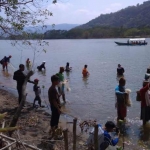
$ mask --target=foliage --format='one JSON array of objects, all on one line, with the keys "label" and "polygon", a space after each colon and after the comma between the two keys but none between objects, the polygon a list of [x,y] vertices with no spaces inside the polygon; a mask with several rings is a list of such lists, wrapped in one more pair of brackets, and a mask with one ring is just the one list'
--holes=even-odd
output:
[{"label": "foliage", "polygon": [[[64,30],[50,30],[46,32],[44,34],[36,33],[38,32],[32,33],[28,33],[28,36],[25,38],[28,39],[64,39],[82,39],[99,38],[107,38],[132,37],[149,37],[150,35],[150,27],[146,26],[148,27],[129,28],[117,27],[95,27],[88,29],[79,29],[75,28],[68,31]],[[25,37],[21,35],[17,35],[15,36],[9,36],[8,40],[9,39],[21,39]]]},{"label": "foliage", "polygon": [[135,6],[130,6],[124,9],[121,9],[121,10],[114,13],[106,14],[102,14],[98,17],[92,20],[85,24],[78,27],[77,28],[85,29],[89,29],[98,26],[104,26],[119,27],[123,26],[125,28],[136,28],[142,26],[150,26],[150,21],[149,23],[150,17],[150,1],[147,1],[140,5],[138,4]]}]

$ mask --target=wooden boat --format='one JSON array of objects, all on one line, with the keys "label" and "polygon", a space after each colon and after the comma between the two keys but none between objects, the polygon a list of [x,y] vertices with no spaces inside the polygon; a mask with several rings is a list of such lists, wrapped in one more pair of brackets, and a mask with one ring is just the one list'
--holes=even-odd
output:
[{"label": "wooden boat", "polygon": [[147,43],[145,38],[141,38],[137,39],[129,39],[126,43],[124,42],[115,42],[117,45],[122,46],[135,46],[137,45],[140,46],[149,44]]}]

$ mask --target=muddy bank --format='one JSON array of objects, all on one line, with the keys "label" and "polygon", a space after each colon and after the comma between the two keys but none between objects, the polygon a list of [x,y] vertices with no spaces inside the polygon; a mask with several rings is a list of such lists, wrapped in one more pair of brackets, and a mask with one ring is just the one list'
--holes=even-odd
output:
[{"label": "muddy bank", "polygon": [[[38,107],[33,109],[32,104],[28,102],[26,102],[25,106],[22,111],[21,114],[21,115],[17,124],[17,126],[20,126],[21,128],[19,131],[19,133],[21,141],[23,141],[29,144],[34,145],[43,150],[51,150],[52,148],[57,149],[64,149],[64,144],[63,139],[59,141],[56,142],[56,141],[51,142],[50,140],[55,140],[50,138],[51,137],[49,133],[50,127],[50,122],[51,116],[50,114],[46,112],[44,108],[38,108]],[[7,112],[8,114],[6,118],[6,126],[8,126],[18,106],[18,98],[14,95],[3,89],[0,89],[0,113],[2,113]],[[71,117],[69,122],[66,121],[64,115],[60,120],[59,125],[61,128],[62,129],[69,128],[69,133],[68,133],[70,144],[72,139],[72,124],[70,121],[72,120]],[[85,141],[83,137],[81,137],[83,136],[78,134],[78,143],[77,145],[81,150]],[[17,138],[17,136],[14,131],[13,137]],[[71,143],[70,145],[70,149],[72,146],[72,144]],[[85,148],[86,147],[82,148],[85,149]]]}]

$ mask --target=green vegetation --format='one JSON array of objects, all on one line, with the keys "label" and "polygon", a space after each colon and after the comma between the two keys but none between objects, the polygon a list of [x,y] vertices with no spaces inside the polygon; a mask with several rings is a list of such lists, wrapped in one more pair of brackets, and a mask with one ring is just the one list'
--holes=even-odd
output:
[{"label": "green vegetation", "polygon": [[[33,33],[26,33],[26,38],[29,39],[42,39],[40,38],[47,39],[82,39],[99,38],[115,38],[132,37],[150,37],[150,27],[145,27],[133,28],[113,27],[115,28],[109,27],[93,27],[95,28],[85,29],[79,29],[75,28],[71,30],[68,31],[64,30],[50,30],[44,33],[44,36],[43,34]],[[19,35],[17,36],[10,36],[9,39],[24,39],[23,35]]]},{"label": "green vegetation", "polygon": [[150,1],[147,1],[140,5],[138,4],[135,6],[130,6],[124,9],[121,9],[121,10],[114,13],[106,14],[102,14],[98,17],[92,20],[85,24],[78,27],[78,28],[85,29],[91,28],[99,26],[104,26],[117,27],[121,27],[121,26],[125,28],[135,28],[143,26],[150,26]]}]

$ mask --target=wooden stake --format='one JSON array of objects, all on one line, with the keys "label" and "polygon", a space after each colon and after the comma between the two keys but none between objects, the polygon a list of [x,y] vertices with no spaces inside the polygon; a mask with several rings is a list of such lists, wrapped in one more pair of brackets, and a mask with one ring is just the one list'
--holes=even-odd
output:
[{"label": "wooden stake", "polygon": [[98,150],[98,125],[96,124],[94,128],[94,146],[95,150]]},{"label": "wooden stake", "polygon": [[73,150],[76,150],[76,130],[77,118],[74,118],[73,121]]},{"label": "wooden stake", "polygon": [[64,139],[65,149],[66,150],[68,150],[68,129],[64,129],[66,130],[63,130]]}]

